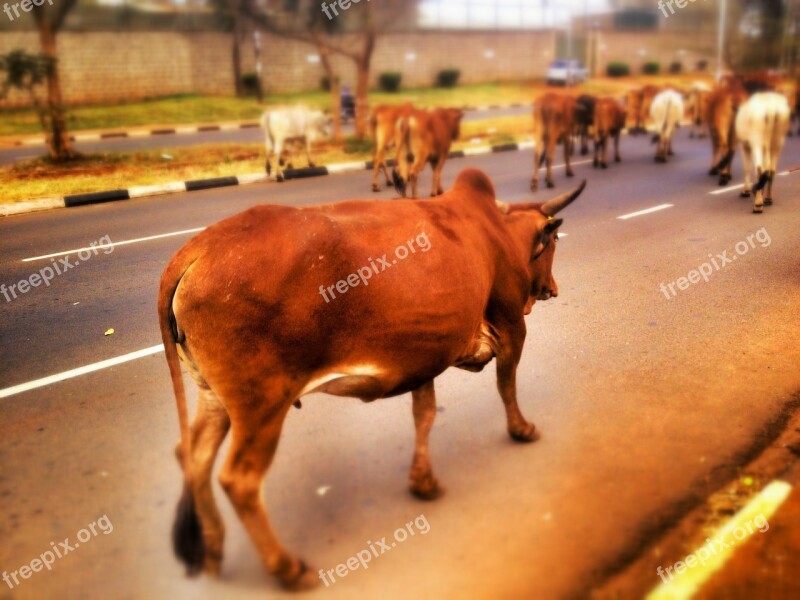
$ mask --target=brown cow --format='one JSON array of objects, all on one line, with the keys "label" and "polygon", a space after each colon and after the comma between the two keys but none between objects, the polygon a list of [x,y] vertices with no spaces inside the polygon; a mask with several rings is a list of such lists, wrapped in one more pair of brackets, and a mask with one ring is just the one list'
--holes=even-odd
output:
[{"label": "brown cow", "polygon": [[650,118],[650,111],[651,105],[655,97],[661,92],[663,88],[652,85],[647,85],[639,89],[629,92],[627,104],[627,115],[631,123],[628,128],[631,135],[635,135],[647,132],[647,124]]},{"label": "brown cow", "polygon": [[709,94],[707,106],[706,120],[708,124],[712,147],[712,165],[708,175],[714,176],[719,175],[719,185],[723,186],[728,184],[732,178],[731,168],[737,142],[735,128],[736,115],[740,106],[747,100],[749,94],[738,80],[729,79]]},{"label": "brown cow", "polygon": [[465,111],[452,108],[438,108],[431,110],[413,110],[398,120],[396,133],[397,145],[396,163],[393,173],[394,185],[403,197],[406,197],[407,184],[411,184],[413,198],[417,198],[417,186],[419,175],[428,161],[431,165],[433,172],[431,197],[441,195],[443,191],[441,176],[444,165],[449,155],[452,142],[460,136],[460,123]]},{"label": "brown cow", "polygon": [[[215,457],[230,428],[232,445],[218,477],[268,570],[290,589],[312,587],[318,576],[282,546],[271,528],[261,494],[263,478],[274,456],[285,416],[304,394],[319,392],[371,401],[412,392],[416,440],[409,487],[416,496],[431,500],[442,493],[431,467],[427,441],[436,412],[433,380],[452,365],[477,371],[497,357],[497,385],[505,407],[508,433],[516,441],[531,442],[539,438],[535,426],[524,418],[517,403],[516,371],[526,336],[525,318],[535,301],[557,296],[552,265],[560,220],[552,217],[578,197],[584,187],[548,202],[499,207],[490,179],[474,168],[461,173],[452,189],[440,199],[396,202],[358,201],[313,207],[257,206],[205,229],[175,254],[162,275],[158,304],[160,327],[177,403],[181,434],[179,450],[184,476],[184,489],[173,531],[175,551],[192,572],[220,573],[224,527],[212,494],[211,475]],[[199,409],[190,431],[180,361],[199,387]],[[394,267],[388,258],[370,259],[397,246],[393,256],[406,259]]]},{"label": "brown cow", "polygon": [[589,154],[588,141],[590,137],[590,132],[594,125],[595,108],[597,100],[595,96],[584,94],[577,98],[575,106],[575,112],[576,136],[580,138],[581,155],[585,156]]},{"label": "brown cow", "polygon": [[539,170],[542,163],[546,160],[546,183],[549,188],[554,187],[552,172],[552,163],[554,159],[556,145],[562,142],[564,146],[564,157],[566,164],[566,173],[568,177],[574,176],[571,164],[572,135],[575,128],[575,98],[570,96],[552,93],[547,93],[538,99],[534,105],[533,115],[534,161],[534,170],[530,186],[532,191],[536,191],[538,187]]},{"label": "brown cow", "polygon": [[625,110],[615,98],[601,98],[596,101],[594,117],[594,157],[593,166],[607,169],[606,150],[608,137],[614,138],[615,156],[615,162],[621,162],[619,150],[620,135],[625,126],[627,114]]},{"label": "brown cow", "polygon": [[372,129],[375,149],[373,163],[373,174],[372,189],[376,192],[380,191],[379,173],[382,168],[386,181],[386,186],[393,186],[385,160],[386,151],[395,144],[397,123],[402,118],[408,116],[413,110],[413,106],[409,103],[401,105],[386,105],[377,107],[371,112],[370,123]]},{"label": "brown cow", "polygon": [[707,120],[709,96],[712,90],[705,82],[695,82],[686,93],[686,108],[687,114],[691,120],[690,131],[689,138],[705,138],[707,134]]}]

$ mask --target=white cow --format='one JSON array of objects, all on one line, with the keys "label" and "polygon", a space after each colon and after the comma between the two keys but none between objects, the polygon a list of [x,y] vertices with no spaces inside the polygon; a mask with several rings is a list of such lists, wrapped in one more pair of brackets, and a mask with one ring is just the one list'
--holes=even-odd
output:
[{"label": "white cow", "polygon": [[[309,167],[315,166],[311,158],[311,145],[318,140],[330,137],[329,118],[321,111],[312,111],[303,105],[295,107],[271,110],[264,113],[261,120],[261,125],[265,132],[266,164],[267,175],[271,174],[270,158],[273,153],[278,157],[278,164],[276,168],[276,177],[277,181],[283,181],[284,177],[283,171],[284,161],[283,155],[289,145],[304,144]],[[291,162],[288,168],[292,168]]]},{"label": "white cow", "polygon": [[[791,111],[787,99],[781,94],[773,92],[762,92],[755,94],[741,106],[736,118],[736,134],[741,143],[744,164],[745,180],[742,197],[754,196],[753,213],[763,213],[763,205],[772,205],[772,185],[778,163],[790,125]],[[756,185],[751,186],[751,175],[755,175]]]},{"label": "white cow", "polygon": [[684,103],[681,95],[673,90],[666,90],[659,93],[652,102],[650,110],[650,117],[657,129],[654,141],[658,143],[658,147],[655,158],[656,162],[666,163],[668,155],[673,155],[672,146],[672,138],[675,130],[684,115]]}]

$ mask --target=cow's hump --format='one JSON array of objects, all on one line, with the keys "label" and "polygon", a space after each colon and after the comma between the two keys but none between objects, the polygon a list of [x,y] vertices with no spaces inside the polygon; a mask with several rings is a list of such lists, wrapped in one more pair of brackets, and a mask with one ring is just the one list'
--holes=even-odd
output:
[{"label": "cow's hump", "polygon": [[477,192],[483,195],[489,195],[493,200],[495,197],[495,189],[490,179],[485,173],[478,169],[473,168],[469,168],[462,171],[458,176],[455,183],[455,188],[466,188]]}]

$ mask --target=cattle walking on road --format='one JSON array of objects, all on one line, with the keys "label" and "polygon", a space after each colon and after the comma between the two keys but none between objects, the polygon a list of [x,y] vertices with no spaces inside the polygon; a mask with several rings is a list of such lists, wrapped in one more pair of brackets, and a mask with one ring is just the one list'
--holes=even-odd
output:
[{"label": "cattle walking on road", "polygon": [[[773,204],[772,187],[779,160],[790,126],[791,110],[785,97],[779,93],[769,92],[755,93],[739,110],[736,120],[736,134],[741,142],[745,175],[745,180],[742,197],[754,196],[753,213],[762,213],[764,205]],[[751,174],[756,182],[752,185]]]},{"label": "cattle walking on road", "polygon": [[379,106],[374,109],[370,116],[370,125],[373,133],[374,147],[372,190],[376,192],[380,191],[380,172],[382,168],[387,187],[393,186],[386,162],[386,151],[396,145],[397,124],[400,120],[409,116],[414,109],[410,102],[402,105]]},{"label": "cattle walking on road", "polygon": [[430,163],[433,172],[431,197],[440,195],[444,192],[441,180],[442,170],[449,155],[452,142],[460,137],[460,125],[464,114],[463,110],[451,108],[438,108],[430,110],[410,110],[397,121],[396,142],[397,147],[396,164],[392,174],[395,186],[402,196],[406,197],[407,187],[410,183],[412,199],[417,197],[418,178],[426,163]]},{"label": "cattle walking on road", "polygon": [[679,93],[673,90],[665,90],[655,97],[650,108],[650,116],[656,128],[655,140],[658,145],[655,157],[656,162],[667,163],[667,157],[673,155],[672,140],[674,133],[684,114],[684,105],[682,97]]},{"label": "cattle walking on road", "polygon": [[719,186],[726,186],[732,178],[732,166],[736,145],[736,130],[735,125],[737,113],[740,107],[747,99],[749,95],[738,79],[730,78],[709,94],[706,109],[706,118],[709,128],[712,147],[712,164],[708,175],[719,176]]},{"label": "cattle walking on road", "polygon": [[290,145],[300,144],[304,147],[309,167],[315,167],[311,157],[311,145],[330,136],[329,118],[321,111],[313,111],[303,106],[299,106],[291,108],[270,110],[264,113],[261,120],[261,126],[265,133],[266,163],[265,167],[267,174],[271,175],[271,157],[273,153],[277,156],[276,177],[277,181],[283,181],[284,177],[283,166],[285,165],[284,154]]},{"label": "cattle walking on road", "polygon": [[606,151],[609,138],[614,138],[614,159],[616,163],[621,161],[619,149],[621,131],[625,128],[626,118],[626,111],[617,100],[610,98],[601,98],[596,101],[594,119],[594,154],[593,167],[607,169]]},{"label": "cattle walking on road", "polygon": [[[420,498],[433,499],[443,492],[432,472],[427,440],[437,411],[433,380],[451,365],[475,371],[497,358],[497,386],[505,408],[508,434],[516,441],[531,442],[538,438],[537,428],[522,415],[517,400],[516,373],[526,336],[525,316],[535,302],[558,295],[552,267],[561,220],[553,217],[579,196],[583,188],[544,203],[504,205],[496,201],[493,185],[486,175],[474,169],[462,172],[449,192],[436,200],[362,201],[310,207],[257,206],[205,229],[176,253],[164,271],[158,297],[159,324],[177,403],[181,436],[178,453],[184,476],[184,489],[173,531],[175,551],[192,573],[219,574],[223,551],[224,526],[212,493],[211,476],[216,454],[230,429],[230,448],[218,477],[267,569],[291,590],[318,585],[318,575],[282,546],[271,526],[262,498],[262,482],[274,456],[286,415],[303,395],[319,392],[371,401],[411,392],[416,436],[409,489]],[[371,257],[391,265],[385,252],[424,235],[429,251],[406,256],[402,264],[369,276]],[[190,429],[181,361],[200,390],[197,414]],[[319,294],[327,283],[339,280],[335,289],[341,294],[327,304]]]},{"label": "cattle walking on road", "polygon": [[530,188],[535,192],[538,188],[539,171],[542,163],[546,163],[546,175],[545,180],[548,188],[554,187],[552,172],[552,165],[555,155],[556,144],[563,143],[564,149],[564,157],[566,165],[566,174],[569,178],[574,176],[571,164],[571,158],[575,117],[575,98],[567,95],[549,93],[544,95],[535,102],[533,113],[534,167]]}]

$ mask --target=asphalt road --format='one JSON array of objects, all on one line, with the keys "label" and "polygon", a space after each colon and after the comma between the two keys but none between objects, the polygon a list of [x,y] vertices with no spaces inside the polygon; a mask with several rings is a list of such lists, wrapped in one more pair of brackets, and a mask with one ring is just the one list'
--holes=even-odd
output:
[{"label": "asphalt road", "polygon": [[[205,132],[193,134],[174,134],[135,138],[112,138],[94,142],[75,142],[74,146],[78,151],[86,153],[111,152],[126,152],[165,149],[199,145],[241,143],[263,143],[263,134],[259,128],[251,128],[242,130]],[[23,146],[7,148],[0,147],[0,166],[7,165],[41,156],[46,153],[43,146]],[[523,107],[480,111],[469,111],[465,116],[464,121],[473,121],[490,118],[525,115],[531,112],[531,108]],[[343,131],[347,136],[353,132],[352,122],[343,126]]]},{"label": "asphalt road", "polygon": [[[365,405],[356,400],[314,394],[291,412],[264,490],[271,518],[284,543],[316,568],[330,569],[422,514],[430,527],[332,585],[303,596],[310,598],[582,598],[610,567],[621,564],[698,499],[733,475],[748,451],[767,442],[769,428],[800,389],[800,203],[800,174],[778,177],[774,206],[755,216],[735,189],[721,192],[707,175],[708,141],[690,141],[682,129],[670,165],[655,165],[648,139],[623,139],[623,163],[599,172],[582,163],[572,181],[556,170],[556,191],[528,192],[532,153],[521,152],[449,161],[444,172],[446,185],[467,165],[484,169],[495,182],[499,198],[511,202],[545,199],[588,177],[588,191],[567,211],[555,263],[560,297],[534,306],[519,374],[520,404],[544,436],[535,444],[522,446],[509,441],[491,366],[478,375],[451,369],[436,381],[440,409],[431,439],[433,467],[448,493],[434,504],[417,501],[405,491],[414,438],[409,395]],[[12,590],[0,582],[0,598],[258,598],[284,595],[266,574],[220,487],[214,489],[228,529],[221,580],[187,580],[171,553],[169,533],[182,478],[172,455],[179,430],[163,353],[158,353],[2,399],[0,430],[0,570],[12,572],[106,514],[114,530],[99,534]],[[102,251],[51,281],[5,303],[1,316],[0,390],[160,344],[154,308],[159,275],[169,258],[190,236],[185,234],[118,246],[108,255]],[[214,190],[6,218],[0,222],[1,283],[14,284],[52,261],[23,259],[84,247],[108,235],[115,242],[202,227],[257,203],[304,205],[371,196],[367,172],[319,179]],[[737,258],[668,300],[659,289],[720,254]],[[782,165],[798,163],[800,146],[796,138],[788,142]],[[736,256],[736,246],[757,232],[753,246]],[[673,206],[625,219],[618,217],[665,204]]]}]

